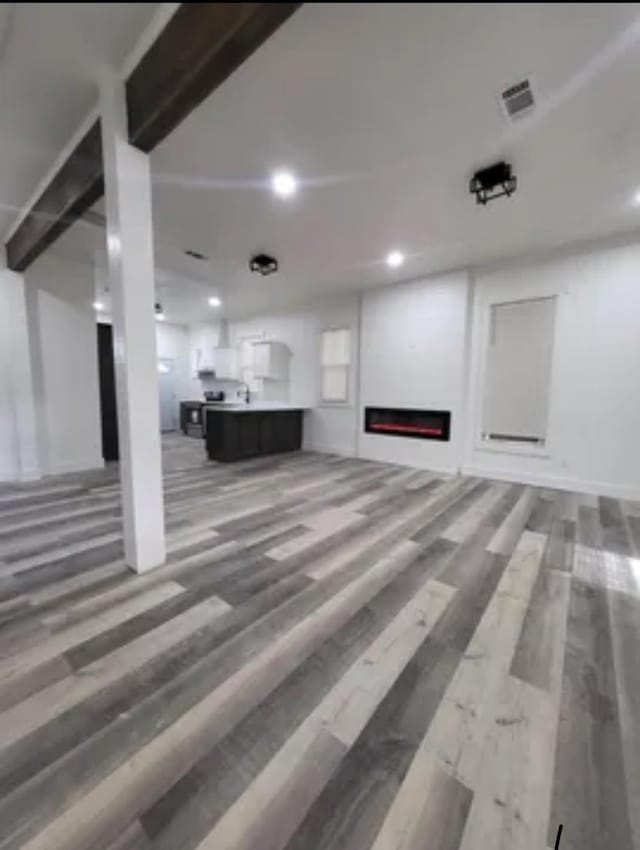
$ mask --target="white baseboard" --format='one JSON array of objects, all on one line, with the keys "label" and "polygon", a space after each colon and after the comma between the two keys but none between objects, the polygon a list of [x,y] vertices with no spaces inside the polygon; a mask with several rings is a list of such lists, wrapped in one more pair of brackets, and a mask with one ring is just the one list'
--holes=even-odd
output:
[{"label": "white baseboard", "polygon": [[47,472],[48,475],[59,475],[71,473],[101,469],[105,466],[103,458],[93,456],[89,458],[81,458],[65,461],[52,461]]},{"label": "white baseboard", "polygon": [[640,501],[640,488],[623,485],[619,485],[608,482],[587,481],[546,474],[509,473],[505,471],[481,467],[467,466],[462,469],[463,474],[527,485],[609,497],[633,501]]},{"label": "white baseboard", "polygon": [[0,473],[0,483],[15,484],[27,483],[39,480],[44,476],[39,467],[33,467],[20,471],[17,475],[15,471],[1,470]]},{"label": "white baseboard", "polygon": [[27,482],[39,480],[41,479],[43,474],[40,467],[31,467],[33,468],[28,468],[21,471],[20,480],[22,482]]},{"label": "white baseboard", "polygon": [[356,453],[353,447],[343,446],[332,446],[312,443],[302,445],[303,450],[316,452],[324,454],[330,454],[348,457],[355,457]]},{"label": "white baseboard", "polygon": [[455,465],[449,467],[431,464],[424,464],[397,459],[382,459],[378,457],[360,452],[357,456],[362,459],[384,464],[422,471],[432,472],[439,475],[454,476],[461,474],[460,469]]},{"label": "white baseboard", "polygon": [[302,445],[304,450],[313,451],[320,453],[337,455],[347,457],[357,457],[361,459],[394,466],[398,466],[410,469],[424,470],[447,476],[454,476],[460,474],[460,470],[456,467],[438,467],[433,465],[423,466],[412,463],[395,460],[382,459],[357,452],[353,447],[337,446],[331,446],[319,444],[309,444]]}]

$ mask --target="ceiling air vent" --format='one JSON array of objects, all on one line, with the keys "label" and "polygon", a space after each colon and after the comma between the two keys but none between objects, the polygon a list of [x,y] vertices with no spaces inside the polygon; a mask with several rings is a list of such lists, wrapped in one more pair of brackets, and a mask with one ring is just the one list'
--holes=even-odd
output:
[{"label": "ceiling air vent", "polygon": [[501,102],[506,116],[508,120],[515,120],[529,113],[535,105],[535,101],[530,79],[526,79],[506,89],[501,93]]},{"label": "ceiling air vent", "polygon": [[206,255],[196,250],[189,249],[184,251],[184,254],[188,256],[201,261],[205,261],[208,259]]}]

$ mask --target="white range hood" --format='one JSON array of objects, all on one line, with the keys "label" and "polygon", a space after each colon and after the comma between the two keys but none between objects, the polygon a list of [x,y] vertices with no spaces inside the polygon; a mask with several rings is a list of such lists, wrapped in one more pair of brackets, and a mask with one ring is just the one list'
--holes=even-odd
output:
[{"label": "white range hood", "polygon": [[228,320],[224,319],[220,321],[216,346],[202,352],[198,370],[198,377],[203,378],[222,380],[238,380],[239,374],[237,352],[231,346]]},{"label": "white range hood", "polygon": [[227,351],[231,349],[230,341],[229,324],[226,319],[222,319],[219,326],[219,333],[216,347],[216,351]]}]

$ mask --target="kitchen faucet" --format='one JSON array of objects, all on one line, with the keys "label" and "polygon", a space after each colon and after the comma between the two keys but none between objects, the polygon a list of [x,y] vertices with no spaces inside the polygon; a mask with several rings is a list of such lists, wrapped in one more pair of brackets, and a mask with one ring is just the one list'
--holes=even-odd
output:
[{"label": "kitchen faucet", "polygon": [[245,388],[245,392],[244,397],[245,397],[245,401],[248,405],[250,402],[250,388],[247,382],[242,382],[238,388],[237,394],[240,395],[243,387]]}]

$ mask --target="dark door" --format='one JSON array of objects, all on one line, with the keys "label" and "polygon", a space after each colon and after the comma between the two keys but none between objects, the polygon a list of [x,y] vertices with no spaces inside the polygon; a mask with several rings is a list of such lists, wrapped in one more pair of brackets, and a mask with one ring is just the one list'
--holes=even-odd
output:
[{"label": "dark door", "polygon": [[107,324],[97,324],[99,388],[101,417],[102,452],[105,461],[119,460],[117,411],[115,385],[112,327]]}]

